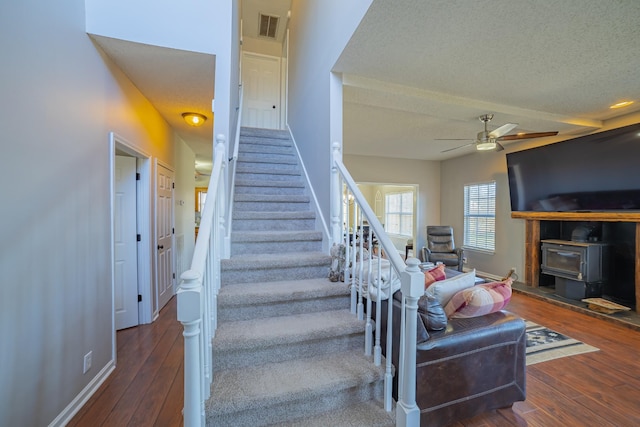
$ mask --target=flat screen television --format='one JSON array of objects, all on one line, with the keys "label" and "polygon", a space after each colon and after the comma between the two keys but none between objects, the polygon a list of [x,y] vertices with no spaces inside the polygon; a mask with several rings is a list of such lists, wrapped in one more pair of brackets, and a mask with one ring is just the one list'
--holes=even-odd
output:
[{"label": "flat screen television", "polygon": [[576,211],[640,211],[640,123],[534,148],[506,154],[510,198],[512,211],[551,211],[555,212]]}]

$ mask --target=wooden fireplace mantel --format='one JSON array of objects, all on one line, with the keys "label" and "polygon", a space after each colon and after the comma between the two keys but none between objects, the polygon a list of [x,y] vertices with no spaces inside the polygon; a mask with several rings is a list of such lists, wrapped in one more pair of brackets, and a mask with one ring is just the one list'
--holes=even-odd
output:
[{"label": "wooden fireplace mantel", "polygon": [[521,219],[525,219],[525,285],[533,287],[538,287],[540,274],[540,221],[595,221],[618,222],[632,222],[636,224],[635,231],[635,286],[636,312],[640,312],[640,212],[512,212],[512,218]]}]

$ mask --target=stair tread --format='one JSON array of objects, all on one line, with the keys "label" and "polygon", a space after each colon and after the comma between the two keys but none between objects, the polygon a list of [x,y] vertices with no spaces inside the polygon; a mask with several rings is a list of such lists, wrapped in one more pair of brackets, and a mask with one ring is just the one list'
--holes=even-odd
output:
[{"label": "stair tread", "polygon": [[287,230],[283,231],[239,231],[231,233],[231,239],[232,243],[238,243],[279,242],[306,241],[313,241],[322,240],[322,232],[311,230],[298,230],[290,231]]},{"label": "stair tread", "polygon": [[230,321],[219,325],[214,340],[214,346],[217,351],[225,351],[253,349],[260,347],[269,347],[307,341],[326,339],[333,337],[355,334],[364,332],[365,322],[357,319],[348,309],[327,311],[248,320]]},{"label": "stair tread", "polygon": [[332,282],[325,278],[315,278],[317,279],[293,280],[288,280],[269,282],[256,282],[233,284],[224,286],[220,289],[218,299],[220,306],[249,305],[285,301],[292,301],[297,299],[318,298],[340,295],[349,295],[348,287],[345,283],[339,282]]},{"label": "stair tread", "polygon": [[315,252],[289,252],[274,254],[257,254],[233,256],[228,259],[221,260],[221,266],[223,271],[242,269],[263,269],[289,267],[304,266],[316,266],[329,265],[331,261],[331,257],[323,252]]},{"label": "stair tread", "polygon": [[222,414],[242,411],[259,406],[279,405],[294,400],[313,399],[318,396],[382,380],[384,376],[384,363],[377,367],[371,363],[371,358],[358,353],[344,352],[262,365],[224,370],[214,373],[214,379],[211,389],[211,397],[206,403],[206,411],[210,414]]},{"label": "stair tread", "polygon": [[294,169],[279,168],[277,169],[272,167],[264,166],[264,164],[259,164],[255,165],[247,162],[239,162],[236,169],[236,174],[265,174],[280,175],[301,176],[301,172],[298,168]]},{"label": "stair tread", "polygon": [[287,180],[288,181],[268,180],[264,180],[236,179],[235,184],[236,188],[241,186],[252,187],[274,187],[297,188],[305,188],[304,184],[301,180],[297,181]]},{"label": "stair tread", "polygon": [[298,195],[276,194],[240,194],[236,193],[234,197],[234,202],[272,202],[305,203],[310,201],[310,197],[306,195]]},{"label": "stair tread", "polygon": [[233,219],[249,219],[253,220],[260,219],[283,219],[287,220],[300,219],[315,219],[315,213],[312,211],[235,211],[234,209]]}]

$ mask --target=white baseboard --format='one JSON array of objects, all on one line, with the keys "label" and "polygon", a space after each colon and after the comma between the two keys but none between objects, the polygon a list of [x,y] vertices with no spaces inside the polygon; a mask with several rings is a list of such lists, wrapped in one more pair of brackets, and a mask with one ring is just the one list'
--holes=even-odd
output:
[{"label": "white baseboard", "polygon": [[49,427],[61,427],[67,425],[75,415],[84,405],[89,399],[99,388],[102,384],[109,376],[115,368],[115,360],[111,360],[72,401],[49,425]]}]

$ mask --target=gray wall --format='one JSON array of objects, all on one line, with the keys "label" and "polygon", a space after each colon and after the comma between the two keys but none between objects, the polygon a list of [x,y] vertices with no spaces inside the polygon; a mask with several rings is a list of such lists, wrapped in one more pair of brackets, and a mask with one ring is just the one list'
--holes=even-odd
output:
[{"label": "gray wall", "polygon": [[[0,235],[3,245],[0,254],[2,296],[0,304],[0,426],[41,426],[50,424],[97,376],[99,372],[114,361],[110,248],[109,132],[113,131],[163,163],[175,168],[178,180],[184,173],[175,166],[176,152],[188,155],[188,149],[173,146],[173,133],[164,120],[123,74],[98,51],[85,32],[85,0],[26,1],[2,3],[0,17],[0,51],[3,55],[0,71],[0,126],[2,130],[2,153],[0,159],[0,181],[4,184],[2,192]],[[83,357],[89,351],[93,352],[92,368],[83,375]],[[176,200],[187,196],[176,193]],[[186,231],[177,229],[176,235]]]},{"label": "gray wall", "polygon": [[[534,139],[508,145],[504,152],[476,153],[441,162],[441,206],[440,214],[442,222],[454,226],[456,243],[460,245],[463,241],[463,186],[467,184],[495,180],[497,185],[496,216],[496,248],[494,253],[468,250],[464,253],[468,261],[466,267],[500,276],[506,275],[511,267],[515,267],[520,280],[524,280],[524,260],[525,221],[521,219],[512,219],[511,215],[505,153],[543,145],[540,140]],[[602,131],[640,122],[640,112],[605,122]],[[570,138],[563,137],[552,139],[544,138],[544,143],[555,142]]]}]

